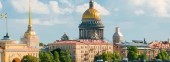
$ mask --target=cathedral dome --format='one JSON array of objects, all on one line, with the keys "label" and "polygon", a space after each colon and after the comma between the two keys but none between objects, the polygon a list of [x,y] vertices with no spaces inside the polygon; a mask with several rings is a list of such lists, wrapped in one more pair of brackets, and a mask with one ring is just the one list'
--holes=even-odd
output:
[{"label": "cathedral dome", "polygon": [[93,7],[93,1],[91,0],[89,3],[89,9],[87,9],[84,13],[82,17],[82,19],[94,19],[98,21],[100,20],[100,16],[99,12],[95,9]]},{"label": "cathedral dome", "polygon": [[82,17],[84,19],[93,19],[100,20],[100,16],[99,12],[95,9],[93,8],[89,8],[89,9],[85,11]]}]

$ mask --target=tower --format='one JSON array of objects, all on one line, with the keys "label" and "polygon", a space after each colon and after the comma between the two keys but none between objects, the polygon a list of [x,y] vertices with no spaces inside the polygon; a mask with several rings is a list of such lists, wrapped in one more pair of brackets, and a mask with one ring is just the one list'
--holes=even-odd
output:
[{"label": "tower", "polygon": [[113,44],[119,43],[124,40],[124,37],[120,31],[120,28],[118,27],[116,27],[115,32],[113,36]]},{"label": "tower", "polygon": [[29,17],[28,24],[28,28],[24,35],[24,36],[21,40],[22,42],[27,44],[28,46],[33,47],[38,47],[39,45],[39,39],[32,27],[31,13],[31,11],[30,0],[29,1]]},{"label": "tower", "polygon": [[79,26],[79,39],[98,39],[102,40],[103,38],[103,36],[104,32],[103,34],[104,29],[103,31],[104,26],[102,22],[101,21],[99,12],[94,8],[94,2],[91,0],[90,0],[89,5],[89,9],[87,9],[84,13],[82,17],[82,22]]}]

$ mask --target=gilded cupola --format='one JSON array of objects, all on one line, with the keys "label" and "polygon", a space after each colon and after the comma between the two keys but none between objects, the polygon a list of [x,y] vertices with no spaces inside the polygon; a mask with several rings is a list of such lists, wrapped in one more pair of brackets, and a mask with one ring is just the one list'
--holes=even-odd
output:
[{"label": "gilded cupola", "polygon": [[90,0],[89,5],[89,9],[87,9],[84,13],[82,17],[82,19],[95,19],[96,21],[100,21],[100,16],[99,12],[95,9],[94,8],[94,2],[91,0]]}]

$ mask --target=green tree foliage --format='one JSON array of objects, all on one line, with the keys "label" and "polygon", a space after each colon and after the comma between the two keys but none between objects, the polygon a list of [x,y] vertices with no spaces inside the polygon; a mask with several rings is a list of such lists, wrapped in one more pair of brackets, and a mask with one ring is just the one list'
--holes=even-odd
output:
[{"label": "green tree foliage", "polygon": [[65,50],[67,51],[60,51],[60,61],[63,62],[72,62],[71,55],[70,56],[69,51]]},{"label": "green tree foliage", "polygon": [[72,62],[71,56],[68,50],[66,50],[65,53],[66,59],[67,57],[67,62]]},{"label": "green tree foliage", "polygon": [[54,54],[54,62],[60,62],[59,57],[59,55],[57,51],[55,51]]},{"label": "green tree foliage", "polygon": [[109,53],[104,52],[103,54],[102,52],[102,57],[104,61],[108,61],[111,62],[112,60],[112,53],[108,52]]},{"label": "green tree foliage", "polygon": [[40,61],[43,62],[41,61],[46,62],[53,62],[53,57],[51,53],[49,52],[40,52],[39,55]]},{"label": "green tree foliage", "polygon": [[39,62],[39,59],[36,57],[29,55],[27,55],[22,58],[22,62],[26,61],[29,62]]},{"label": "green tree foliage", "polygon": [[39,54],[40,62],[72,62],[72,59],[70,54],[69,51],[65,50],[57,49],[56,50],[49,52],[40,52]]},{"label": "green tree foliage", "polygon": [[112,58],[113,61],[116,62],[120,62],[121,58],[120,54],[118,52],[114,52]]},{"label": "green tree foliage", "polygon": [[44,46],[46,44],[40,43],[39,42],[39,46]]},{"label": "green tree foliage", "polygon": [[94,61],[95,61],[103,59],[102,56],[103,55],[97,55],[94,57]]},{"label": "green tree foliage", "polygon": [[141,56],[140,54],[138,58],[142,61],[140,62],[145,62],[143,61],[147,59],[147,58],[146,54],[141,54]]},{"label": "green tree foliage", "polygon": [[156,59],[166,60],[170,60],[170,57],[168,53],[164,50],[162,50],[156,57]]},{"label": "green tree foliage", "polygon": [[138,58],[138,56],[137,51],[138,53],[137,47],[133,46],[129,46],[128,49],[128,55],[127,56],[129,61],[137,60]]},{"label": "green tree foliage", "polygon": [[113,54],[110,52],[105,52],[100,55],[96,55],[94,58],[94,61],[99,60],[101,60],[110,62],[114,61],[115,62],[120,62],[121,58],[120,54],[118,52],[114,52]]},{"label": "green tree foliage", "polygon": [[58,52],[59,56],[60,55],[61,49],[59,48],[57,48],[52,51],[51,52],[53,55],[55,51]]}]

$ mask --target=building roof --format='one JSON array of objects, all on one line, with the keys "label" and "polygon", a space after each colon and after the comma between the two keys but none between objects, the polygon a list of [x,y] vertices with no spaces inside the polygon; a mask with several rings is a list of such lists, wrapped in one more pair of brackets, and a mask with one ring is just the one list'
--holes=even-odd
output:
[{"label": "building roof", "polygon": [[79,45],[110,45],[112,44],[102,40],[67,40],[65,41],[59,40],[55,41],[54,43],[50,43],[49,45],[54,44],[69,44],[72,45],[70,44]]},{"label": "building roof", "polygon": [[151,42],[149,45],[150,48],[163,48],[167,49],[168,48],[169,50],[170,44],[168,41],[161,41],[157,42],[159,41],[153,41],[155,42]]},{"label": "building roof", "polygon": [[143,47],[149,47],[149,45],[145,43],[135,42],[128,42],[124,41],[126,42],[121,42],[122,47],[123,46],[127,46],[125,47],[130,46]]}]

